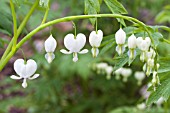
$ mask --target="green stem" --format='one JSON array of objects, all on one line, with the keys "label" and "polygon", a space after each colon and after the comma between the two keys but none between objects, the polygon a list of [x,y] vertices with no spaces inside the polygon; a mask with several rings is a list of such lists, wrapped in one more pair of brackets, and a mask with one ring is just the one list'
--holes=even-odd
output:
[{"label": "green stem", "polygon": [[77,35],[77,29],[75,24],[72,20],[73,27],[75,31],[74,35],[75,39]]},{"label": "green stem", "polygon": [[46,9],[46,11],[43,19],[41,24],[44,24],[46,21],[48,15],[49,9],[49,5]]},{"label": "green stem", "polygon": [[13,30],[14,34],[13,41],[13,49],[15,50],[16,49],[17,39],[17,21],[15,9],[14,5],[12,0],[10,0],[11,12],[12,12],[13,22]]},{"label": "green stem", "polygon": [[98,31],[98,22],[96,17],[96,35]]},{"label": "green stem", "polygon": [[[17,31],[17,36],[15,37],[19,37],[20,34],[28,21],[33,12],[39,3],[39,0],[36,0],[36,1],[26,16],[19,27]],[[9,53],[11,49],[13,44],[14,39],[13,37],[9,44],[1,59],[0,63],[0,65],[2,61],[6,58]]]},{"label": "green stem", "polygon": [[[50,21],[41,25],[32,31],[28,34],[17,44],[16,49],[17,50],[28,40],[35,34],[41,30],[47,27],[58,23],[70,21],[80,19],[96,18],[106,17],[117,18],[122,18],[131,22],[135,22],[136,23],[140,26],[144,27],[144,28],[148,34],[151,39],[153,40],[149,32],[149,31],[144,23],[132,17],[125,16],[118,14],[97,14],[95,15],[83,15],[71,16],[65,17]],[[0,61],[0,71],[1,71],[9,60],[15,53],[17,51],[11,51],[4,60],[3,59],[1,63]]]},{"label": "green stem", "polygon": [[166,39],[163,38],[163,42],[165,42],[169,44],[170,44],[170,41]]}]

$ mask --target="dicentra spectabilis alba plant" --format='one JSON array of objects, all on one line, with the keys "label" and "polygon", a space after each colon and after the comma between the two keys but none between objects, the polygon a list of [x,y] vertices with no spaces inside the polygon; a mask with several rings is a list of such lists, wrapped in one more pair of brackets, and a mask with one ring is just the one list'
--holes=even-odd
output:
[{"label": "dicentra spectabilis alba plant", "polygon": [[45,57],[49,64],[50,63],[51,63],[55,57],[54,52],[56,48],[57,44],[56,40],[54,39],[52,35],[50,35],[50,37],[46,40],[44,44],[45,45],[45,49],[47,53],[46,55],[45,53]]},{"label": "dicentra spectabilis alba plant", "polygon": [[103,32],[100,30],[99,29],[96,33],[96,31],[92,31],[90,34],[89,38],[89,42],[92,47],[91,51],[93,56],[93,57],[97,57],[97,56],[99,53],[99,49],[98,48],[100,45],[102,41],[103,37]]},{"label": "dicentra spectabilis alba plant", "polygon": [[86,40],[86,36],[84,34],[80,33],[76,36],[75,36],[72,34],[67,34],[64,39],[64,43],[65,47],[69,50],[68,51],[64,49],[61,49],[60,52],[62,52],[64,54],[72,54],[73,52],[73,61],[76,62],[78,61],[78,54],[77,56],[78,52],[80,54],[84,54],[88,53],[88,50],[86,49],[80,50],[85,46]]},{"label": "dicentra spectabilis alba plant", "polygon": [[23,79],[22,87],[25,88],[27,87],[27,83],[26,81],[27,79],[32,80],[40,76],[38,75],[40,74],[33,74],[36,72],[37,68],[37,64],[34,60],[30,59],[26,61],[25,61],[22,59],[17,59],[14,63],[14,68],[15,72],[20,76],[13,75],[12,74],[11,79],[20,80],[18,79]]},{"label": "dicentra spectabilis alba plant", "polygon": [[[66,17],[59,18],[46,22],[47,20],[50,7],[49,0],[39,0],[31,1],[32,6],[28,12],[23,19],[23,21],[21,17],[20,23],[16,23],[19,16],[16,15],[15,6],[14,2],[19,0],[9,0],[13,22],[13,33],[12,31],[13,36],[7,48],[3,54],[0,60],[0,72],[9,61],[21,47],[23,45],[39,31],[46,28],[59,23],[83,19],[90,19],[93,25],[96,20],[96,27],[97,25],[97,18],[114,18],[128,21],[133,23],[136,26],[132,26],[136,29],[135,32],[137,34],[146,33],[147,38],[141,37],[137,38],[136,41],[137,46],[141,51],[140,60],[146,64],[143,67],[147,75],[153,75],[152,83],[154,87],[159,83],[158,72],[163,74],[163,70],[162,72],[158,70],[159,65],[158,62],[160,63],[164,71],[166,72],[170,71],[167,67],[162,65],[167,64],[166,61],[160,61],[161,54],[160,56],[157,49],[159,47],[158,44],[164,42],[170,44],[170,41],[162,36],[158,29],[163,29],[169,31],[170,28],[166,26],[149,26],[135,18],[125,15],[121,15],[127,12],[123,5],[117,1],[117,5],[113,4],[116,2],[107,2],[110,0],[105,0],[101,4],[106,3],[111,12],[119,12],[119,14],[114,13],[112,14],[100,14],[100,5],[99,1],[93,2],[87,2],[90,0],[85,0],[85,15],[74,15]],[[85,35],[79,33],[76,37],[72,34],[68,34],[64,40],[64,44],[68,51],[63,49],[61,51],[62,53],[67,54],[73,54],[73,60],[75,63],[78,59],[78,53],[83,54],[87,53],[89,51],[86,49],[81,51],[85,45],[86,41]],[[126,34],[121,27],[115,34],[116,44],[117,44],[116,51],[119,56],[115,55],[114,60],[112,63],[113,64],[118,62],[119,68],[124,66],[126,64],[127,60],[126,56],[121,55],[124,53],[125,49]],[[31,31],[19,40],[18,39],[23,32],[25,27],[29,21],[34,12],[38,6],[38,5],[46,7],[45,10],[44,16],[42,20],[41,24]],[[28,64],[32,65],[36,63],[30,63],[29,59],[26,64],[22,63],[21,70],[14,65],[14,69],[19,76],[20,77],[14,76],[10,77],[14,79],[19,79],[24,78],[23,85],[26,88],[26,79],[36,78],[36,76],[30,77],[33,75],[28,76],[28,74],[34,71],[26,72],[22,67],[27,67]],[[99,51],[98,49],[101,43],[103,36],[103,32],[102,34],[98,29],[98,33],[91,33],[95,37],[100,37],[95,39],[89,37],[90,44],[92,47],[92,53],[95,58],[98,55]],[[129,56],[130,60],[135,58],[135,36],[133,35],[128,39]],[[47,51],[46,58],[49,63],[54,59],[54,49],[50,49]],[[106,43],[102,44],[103,49],[106,53],[106,49],[114,47],[114,40],[107,40],[106,38],[106,42],[112,42],[110,43]],[[107,70],[108,65],[101,65],[103,71],[106,75],[107,72],[110,73],[112,69],[111,68]],[[129,75],[130,71],[122,71],[121,74],[126,76],[126,80]],[[51,48],[55,48],[55,44],[50,44]],[[132,27],[128,25],[127,29],[127,34],[129,34],[128,27]],[[107,60],[103,56],[102,61]],[[47,47],[45,44],[45,48],[49,48],[47,43]],[[149,48],[153,48],[153,50],[149,51]],[[117,68],[117,64],[113,69]],[[49,41],[49,43],[53,42],[55,41]],[[37,66],[33,65],[32,68]],[[14,63],[15,65],[18,63]],[[36,68],[33,69],[36,70]],[[93,6],[98,6],[96,7]],[[134,31],[129,31],[132,32]]]},{"label": "dicentra spectabilis alba plant", "polygon": [[116,45],[116,50],[119,55],[122,55],[124,53],[125,49],[124,45],[126,40],[126,34],[121,27],[115,34],[115,38],[117,46]]}]

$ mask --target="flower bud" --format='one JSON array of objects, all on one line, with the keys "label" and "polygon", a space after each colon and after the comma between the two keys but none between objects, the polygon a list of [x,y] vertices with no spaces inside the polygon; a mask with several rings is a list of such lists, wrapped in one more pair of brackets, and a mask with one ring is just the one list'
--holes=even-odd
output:
[{"label": "flower bud", "polygon": [[136,48],[136,38],[134,34],[132,34],[128,39],[128,47],[129,49],[133,49]]}]

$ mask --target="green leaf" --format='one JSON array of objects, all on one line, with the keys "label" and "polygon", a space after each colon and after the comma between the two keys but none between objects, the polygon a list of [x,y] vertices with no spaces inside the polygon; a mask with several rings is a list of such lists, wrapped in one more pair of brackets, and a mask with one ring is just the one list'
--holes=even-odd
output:
[{"label": "green leaf", "polygon": [[[92,14],[96,14],[100,12],[100,5],[99,0],[85,0],[85,14],[89,14],[88,15]],[[96,18],[91,18],[90,20],[93,26],[95,24],[96,20]]]},{"label": "green leaf", "polygon": [[155,32],[151,34],[153,38],[155,46],[158,46],[160,42],[160,41],[163,37],[163,35],[162,34],[158,32]]},{"label": "green leaf", "polygon": [[152,92],[147,101],[147,105],[151,105],[153,103],[157,102],[157,100],[161,97],[162,97],[166,100],[164,101],[168,100],[168,99],[170,95],[170,77],[166,79],[166,80],[161,83],[161,85],[159,85],[156,91]]},{"label": "green leaf", "polygon": [[8,43],[9,43],[9,41],[5,39],[1,38],[0,39],[0,48],[4,48],[4,45]]},{"label": "green leaf", "polygon": [[165,57],[167,58],[160,58],[159,62],[160,66],[159,70],[158,68],[158,73],[160,73],[169,72],[170,70],[170,61],[169,57]]},{"label": "green leaf", "polygon": [[170,11],[169,10],[165,10],[161,12],[157,15],[155,20],[157,21],[155,22],[162,23],[169,22],[170,24]]},{"label": "green leaf", "polygon": [[111,41],[114,39],[110,39],[110,41],[106,44],[108,45],[106,45],[102,48],[100,53],[98,54],[101,55],[102,55],[114,46],[116,45],[115,41]]},{"label": "green leaf", "polygon": [[104,1],[112,13],[121,14],[127,14],[127,10],[123,7],[123,5],[116,0],[104,0]]}]

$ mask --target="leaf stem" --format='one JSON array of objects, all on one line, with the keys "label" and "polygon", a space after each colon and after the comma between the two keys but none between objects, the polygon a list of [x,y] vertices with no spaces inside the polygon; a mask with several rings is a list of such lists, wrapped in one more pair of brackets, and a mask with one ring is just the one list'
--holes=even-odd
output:
[{"label": "leaf stem", "polygon": [[41,24],[44,24],[46,21],[49,11],[49,4],[48,7],[46,9],[44,17]]}]

